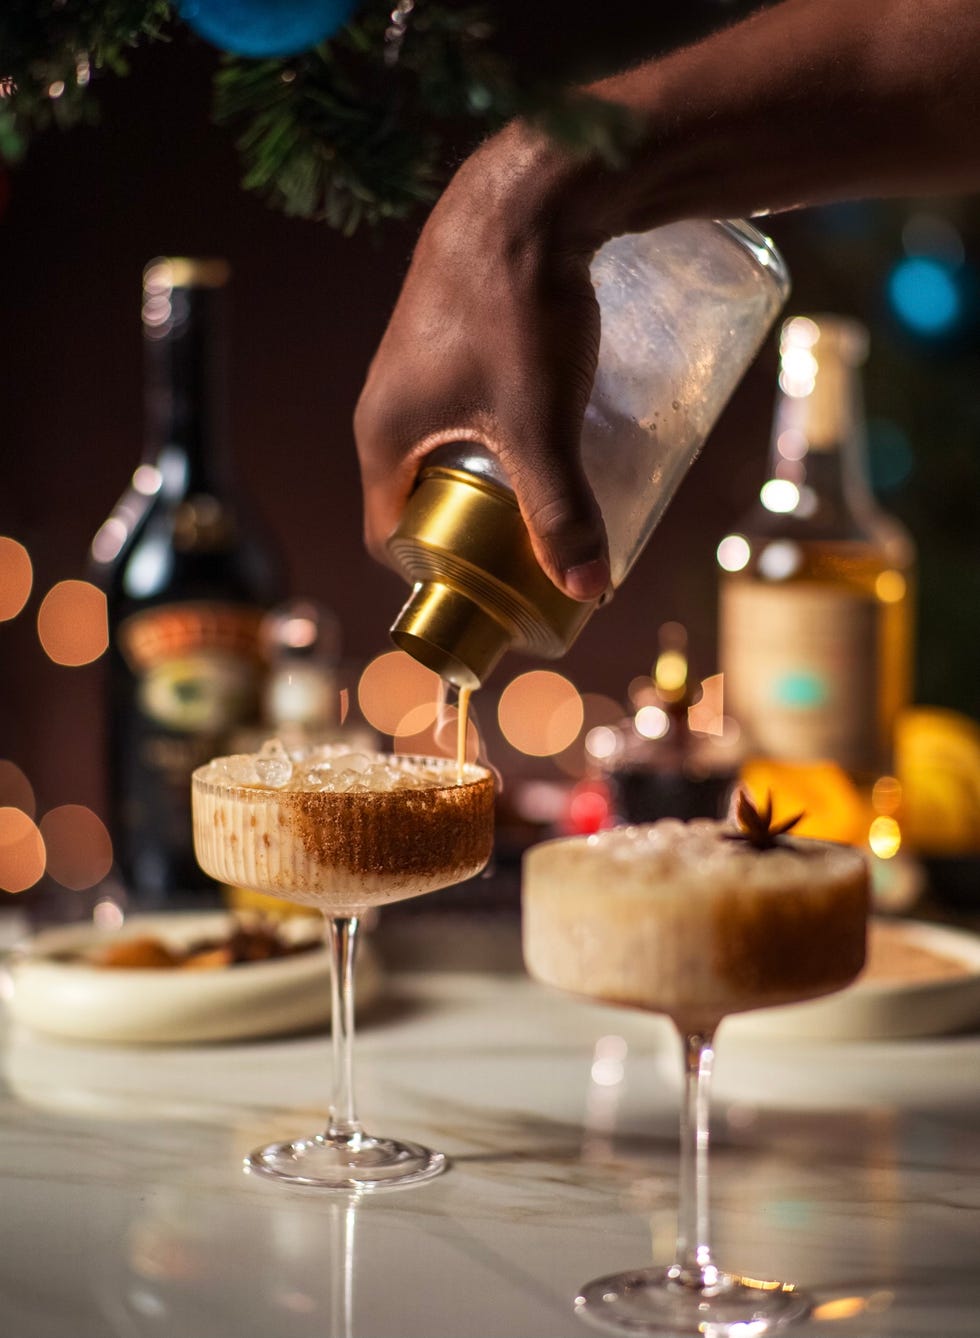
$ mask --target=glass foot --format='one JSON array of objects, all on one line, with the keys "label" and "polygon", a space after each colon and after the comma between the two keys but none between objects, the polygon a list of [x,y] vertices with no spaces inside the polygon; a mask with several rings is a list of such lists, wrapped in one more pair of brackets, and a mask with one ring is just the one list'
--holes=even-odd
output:
[{"label": "glass foot", "polygon": [[683,1280],[673,1269],[643,1269],[601,1278],[589,1283],[575,1300],[576,1313],[593,1325],[611,1332],[641,1334],[689,1334],[712,1338],[757,1338],[806,1317],[812,1307],[810,1299],[785,1284],[751,1281],[720,1271],[708,1285]]},{"label": "glass foot", "polygon": [[347,1137],[319,1134],[309,1138],[272,1144],[256,1150],[245,1159],[246,1171],[297,1185],[351,1192],[361,1192],[412,1185],[432,1178],[443,1172],[449,1164],[445,1155],[416,1144],[360,1135]]}]

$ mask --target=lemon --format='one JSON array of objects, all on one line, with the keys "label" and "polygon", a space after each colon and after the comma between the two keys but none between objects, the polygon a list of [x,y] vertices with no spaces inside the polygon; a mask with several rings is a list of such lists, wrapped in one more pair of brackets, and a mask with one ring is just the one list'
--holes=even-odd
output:
[{"label": "lemon", "polygon": [[919,853],[933,855],[956,855],[980,852],[980,724],[956,712],[942,708],[918,707],[904,711],[897,724],[895,743],[896,772],[903,792],[902,826],[907,840]]}]

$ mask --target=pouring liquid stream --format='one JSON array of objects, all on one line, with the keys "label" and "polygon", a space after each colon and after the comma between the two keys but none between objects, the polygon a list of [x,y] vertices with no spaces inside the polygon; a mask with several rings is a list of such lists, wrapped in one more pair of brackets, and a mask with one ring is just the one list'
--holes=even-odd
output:
[{"label": "pouring liquid stream", "polygon": [[457,771],[457,784],[462,784],[464,780],[464,771],[467,758],[467,738],[470,698],[473,691],[472,687],[465,686],[458,689],[457,710],[457,745],[456,749]]}]

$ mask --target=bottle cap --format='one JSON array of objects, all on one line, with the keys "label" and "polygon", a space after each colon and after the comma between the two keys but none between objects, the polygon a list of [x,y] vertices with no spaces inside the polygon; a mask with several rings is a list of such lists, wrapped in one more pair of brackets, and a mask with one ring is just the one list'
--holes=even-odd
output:
[{"label": "bottle cap", "polygon": [[438,581],[417,582],[391,629],[391,636],[396,645],[445,679],[460,687],[477,688],[487,677],[511,643],[512,635],[508,629],[466,594]]}]

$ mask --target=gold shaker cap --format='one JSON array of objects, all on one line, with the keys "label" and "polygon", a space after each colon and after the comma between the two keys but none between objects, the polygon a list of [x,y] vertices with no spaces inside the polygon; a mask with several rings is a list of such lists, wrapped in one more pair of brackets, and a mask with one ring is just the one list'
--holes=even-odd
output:
[{"label": "gold shaker cap", "polygon": [[391,637],[396,645],[445,679],[459,687],[477,688],[482,684],[511,643],[511,634],[506,627],[466,594],[441,582],[432,580],[417,582],[391,629]]}]

